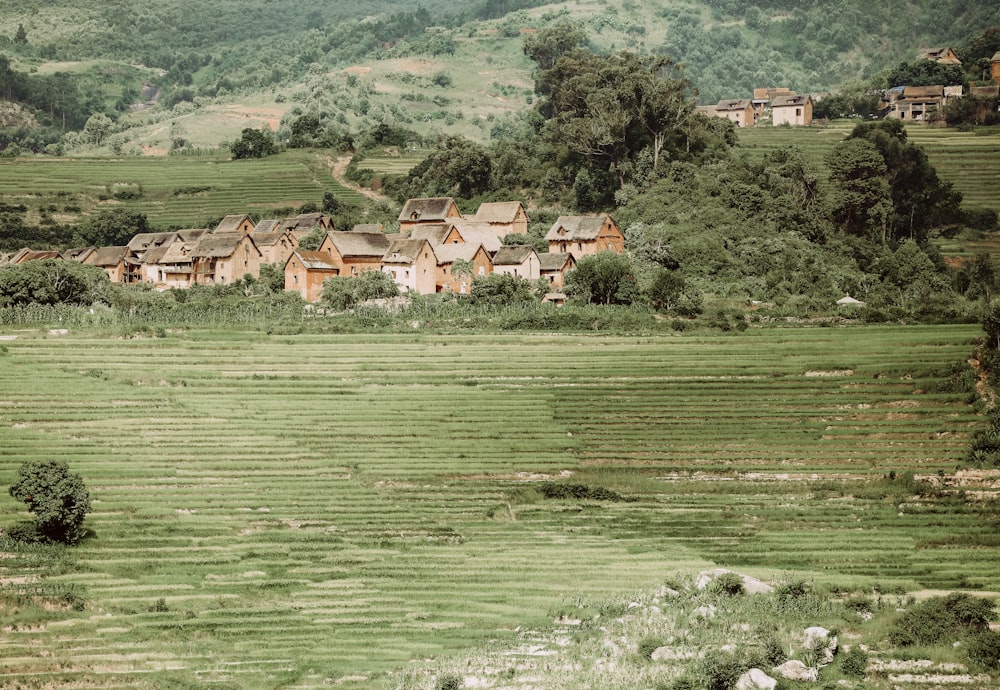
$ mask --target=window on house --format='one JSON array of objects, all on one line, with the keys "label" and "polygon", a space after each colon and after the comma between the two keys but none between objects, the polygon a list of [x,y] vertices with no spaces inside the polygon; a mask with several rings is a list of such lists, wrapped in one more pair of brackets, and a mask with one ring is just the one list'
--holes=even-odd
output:
[{"label": "window on house", "polygon": [[298,284],[299,280],[299,276],[298,275],[294,275],[293,278],[293,284]]},{"label": "window on house", "polygon": [[802,114],[802,109],[800,108],[796,108],[796,112],[795,113],[796,117],[800,117]]},{"label": "window on house", "polygon": [[478,272],[479,276],[484,276],[485,274],[485,268],[484,266],[480,266]]},{"label": "window on house", "polygon": [[410,276],[410,274],[409,270],[405,270],[405,278],[407,278],[407,280]]}]

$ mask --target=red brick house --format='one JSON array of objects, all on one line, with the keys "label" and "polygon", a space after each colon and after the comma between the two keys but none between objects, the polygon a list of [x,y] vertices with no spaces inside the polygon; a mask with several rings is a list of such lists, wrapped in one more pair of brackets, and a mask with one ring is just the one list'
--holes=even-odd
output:
[{"label": "red brick house", "polygon": [[306,251],[294,250],[285,264],[285,290],[298,292],[305,301],[316,302],[322,297],[323,283],[326,279],[339,276],[339,269],[331,263],[329,254],[317,251]]},{"label": "red brick house", "polygon": [[559,216],[545,237],[549,245],[549,253],[571,253],[577,262],[583,257],[606,251],[617,253],[624,253],[624,235],[615,221],[608,215],[596,216]]}]

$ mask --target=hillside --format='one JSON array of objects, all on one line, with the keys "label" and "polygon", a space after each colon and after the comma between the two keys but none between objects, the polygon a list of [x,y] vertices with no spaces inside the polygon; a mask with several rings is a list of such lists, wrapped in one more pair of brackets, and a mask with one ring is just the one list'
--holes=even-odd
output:
[{"label": "hillside", "polygon": [[[159,105],[137,114],[120,113],[119,135],[111,143],[126,153],[160,153],[178,148],[215,146],[237,137],[243,127],[277,126],[288,112],[320,112],[355,130],[380,121],[403,125],[425,134],[444,130],[484,141],[494,118],[529,107],[532,101],[532,66],[521,50],[524,35],[563,21],[578,22],[596,49],[664,53],[683,63],[703,102],[746,95],[755,87],[780,85],[807,92],[833,91],[846,81],[867,78],[900,61],[913,59],[921,48],[959,42],[1000,21],[1000,8],[987,3],[972,5],[955,0],[939,3],[887,0],[874,4],[851,0],[809,9],[766,0],[747,5],[716,0],[683,2],[616,0],[547,4],[525,1],[474,3],[455,12],[442,2],[352,4],[247,2],[213,3],[210,8],[179,0],[133,8],[123,3],[94,5],[65,0],[40,8],[17,2],[0,20],[0,36],[11,37],[1,49],[15,68],[35,74],[68,74],[96,61],[110,61],[120,69],[103,68],[90,81],[102,89],[108,104],[130,95],[138,102],[143,82],[163,89]],[[23,44],[14,39],[20,26],[25,30]]]}]

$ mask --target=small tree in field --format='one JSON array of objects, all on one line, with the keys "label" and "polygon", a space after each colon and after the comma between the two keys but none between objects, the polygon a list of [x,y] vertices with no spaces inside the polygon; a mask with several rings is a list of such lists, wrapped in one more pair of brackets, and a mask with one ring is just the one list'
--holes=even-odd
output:
[{"label": "small tree in field", "polygon": [[24,502],[30,512],[34,513],[37,533],[48,540],[72,544],[77,543],[85,533],[83,523],[85,516],[90,510],[89,494],[80,475],[71,473],[66,462],[49,460],[24,462],[19,469],[17,480],[9,489],[10,495],[17,500]]}]

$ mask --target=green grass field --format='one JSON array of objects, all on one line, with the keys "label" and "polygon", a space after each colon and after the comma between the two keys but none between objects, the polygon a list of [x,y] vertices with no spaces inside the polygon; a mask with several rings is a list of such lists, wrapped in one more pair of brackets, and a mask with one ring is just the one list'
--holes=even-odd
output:
[{"label": "green grass field", "polygon": [[[965,588],[1000,591],[996,559],[997,502],[951,492],[916,495],[909,473],[949,479],[964,455],[968,435],[978,419],[961,394],[940,386],[949,367],[968,358],[977,329],[973,326],[755,329],[740,335],[607,336],[595,335],[295,335],[185,331],[144,339],[6,328],[0,367],[0,485],[9,486],[21,461],[60,458],[83,476],[94,498],[90,537],[68,554],[13,550],[0,559],[0,674],[7,683],[101,687],[388,687],[392,670],[550,620],[567,602],[610,598],[718,563],[770,578],[791,573],[843,588]],[[618,491],[627,501],[541,499],[536,489],[544,481],[566,481]],[[0,525],[9,526],[28,515],[2,492]],[[56,595],[68,591],[84,604],[75,608]]]}]

